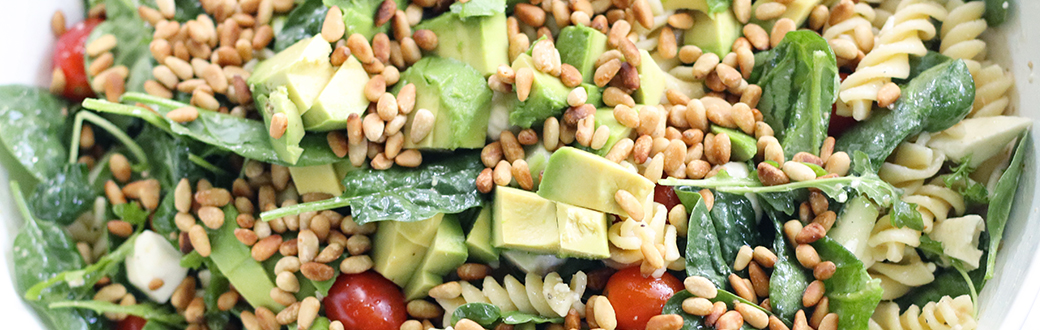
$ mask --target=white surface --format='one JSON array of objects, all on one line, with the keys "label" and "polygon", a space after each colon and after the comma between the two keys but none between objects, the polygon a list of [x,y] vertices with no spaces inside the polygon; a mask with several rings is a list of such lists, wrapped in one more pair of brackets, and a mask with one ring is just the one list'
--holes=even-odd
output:
[{"label": "white surface", "polygon": [[[1035,157],[1040,151],[1040,145],[1033,143],[1031,156],[1026,159],[1026,170],[1020,186],[997,266],[997,277],[990,282],[982,293],[981,329],[1013,329],[1036,328],[1025,324],[1040,325],[1040,304],[1035,300],[1040,287],[1040,256],[1037,252],[1040,237],[1040,195],[1036,194],[1038,171]],[[44,86],[49,82],[50,57],[53,40],[49,26],[50,18],[55,9],[62,8],[71,22],[82,15],[82,0],[39,0],[27,1],[3,0],[5,7],[0,13],[0,30],[5,32],[0,38],[7,47],[0,55],[0,84],[20,83]],[[1040,1],[1018,1],[1011,21],[987,35],[990,57],[1009,68],[1015,73],[1017,91],[1021,94],[1012,102],[1019,114],[1040,122],[1040,110],[1033,105],[1040,104],[1040,99],[1032,63],[1040,63],[1040,28]],[[3,223],[0,233],[0,251],[4,262],[0,264],[0,308],[3,312],[5,329],[39,329],[38,322],[30,309],[20,301],[13,289],[11,273],[11,245],[16,231],[21,225],[21,220],[14,210],[8,185],[6,171],[0,171],[0,219]],[[1034,128],[1034,141],[1038,131]]]}]

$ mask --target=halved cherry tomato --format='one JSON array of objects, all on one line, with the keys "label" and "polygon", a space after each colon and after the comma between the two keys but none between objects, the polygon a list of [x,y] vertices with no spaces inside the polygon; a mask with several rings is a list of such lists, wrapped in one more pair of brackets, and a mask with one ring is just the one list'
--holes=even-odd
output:
[{"label": "halved cherry tomato", "polygon": [[118,322],[116,326],[117,330],[142,330],[147,322],[148,321],[140,317],[131,315]]},{"label": "halved cherry tomato", "polygon": [[330,289],[328,296],[324,298],[323,305],[329,319],[341,321],[346,329],[398,330],[406,320],[406,308],[403,293],[395,284],[372,270],[358,274],[341,274]]},{"label": "halved cherry tomato", "polygon": [[646,328],[647,321],[652,317],[660,314],[664,303],[676,292],[683,290],[683,283],[669,273],[665,273],[661,278],[645,277],[641,274],[638,265],[617,271],[608,281],[604,293],[614,307],[617,320],[617,330],[641,330]]},{"label": "halved cherry tomato", "polygon": [[84,63],[84,44],[91,31],[104,20],[98,18],[91,18],[76,24],[59,37],[56,43],[56,48],[52,57],[53,67],[61,69],[66,81],[62,95],[69,99],[77,101],[94,95],[87,78]]},{"label": "halved cherry tomato", "polygon": [[[843,133],[856,124],[856,120],[854,118],[837,115],[836,110],[836,103],[832,107],[832,112],[828,128],[828,135],[836,138],[841,136]],[[842,82],[849,74],[845,72],[840,72],[839,77]]]},{"label": "halved cherry tomato", "polygon": [[669,186],[656,185],[654,192],[654,201],[662,204],[667,208],[665,209],[671,210],[675,206],[681,203],[681,202],[674,191],[673,187]]}]

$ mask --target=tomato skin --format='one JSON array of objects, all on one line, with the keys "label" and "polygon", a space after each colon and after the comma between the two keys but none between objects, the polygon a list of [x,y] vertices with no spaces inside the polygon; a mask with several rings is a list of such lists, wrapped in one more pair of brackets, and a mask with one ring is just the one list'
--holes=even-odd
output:
[{"label": "tomato skin", "polygon": [[674,191],[673,187],[669,186],[656,185],[654,191],[654,202],[660,203],[664,205],[667,210],[671,210],[675,206],[681,203],[677,195]]},{"label": "tomato skin", "polygon": [[98,18],[91,18],[76,24],[59,37],[56,43],[55,51],[52,56],[52,63],[55,68],[60,68],[65,77],[66,83],[62,95],[71,100],[78,101],[94,95],[86,75],[84,60],[85,41],[93,29],[104,20]]},{"label": "tomato skin", "polygon": [[617,271],[608,281],[604,293],[614,307],[619,330],[641,330],[646,328],[646,324],[651,317],[661,314],[662,307],[669,298],[676,292],[683,290],[682,282],[669,273],[665,273],[661,278],[645,277],[641,274],[638,265]]},{"label": "tomato skin", "polygon": [[132,315],[129,315],[124,319],[120,321],[116,324],[116,330],[142,330],[147,322],[148,321],[140,317]]},{"label": "tomato skin", "polygon": [[370,270],[359,274],[341,274],[336,280],[323,302],[327,317],[331,320],[337,320],[343,323],[345,329],[397,330],[407,320],[404,295],[395,284],[374,271]]}]

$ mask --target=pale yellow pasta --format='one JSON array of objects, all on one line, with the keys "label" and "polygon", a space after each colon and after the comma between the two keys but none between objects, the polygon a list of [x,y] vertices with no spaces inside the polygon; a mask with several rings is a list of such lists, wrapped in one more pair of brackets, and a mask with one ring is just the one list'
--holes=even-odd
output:
[{"label": "pale yellow pasta", "polygon": [[872,21],[873,26],[877,29],[881,29],[896,10],[902,0],[870,0],[869,2],[875,5],[875,17]]},{"label": "pale yellow pasta", "polygon": [[[856,45],[861,53],[865,54],[873,49],[873,40],[876,34],[871,22],[876,16],[875,11],[871,6],[865,3],[860,3],[855,5],[855,15],[836,24],[824,27],[822,35],[824,39],[828,40],[839,39],[846,40]],[[859,33],[871,37],[865,42],[857,42],[855,37]],[[843,66],[855,59],[845,59],[838,56],[838,66]]]},{"label": "pale yellow pasta", "polygon": [[565,283],[557,273],[549,273],[544,278],[532,273],[528,273],[525,278],[526,285],[510,275],[505,276],[501,283],[490,276],[484,278],[481,289],[465,281],[457,281],[462,288],[460,297],[447,299],[441,298],[435,299],[445,311],[446,320],[450,320],[450,315],[461,305],[475,302],[492,304],[504,311],[517,311],[549,317],[563,317],[572,309],[576,309],[580,315],[584,314],[585,309],[581,299],[586,289],[587,283],[587,275],[580,271],[573,275],[569,284]]},{"label": "pale yellow pasta", "polygon": [[942,24],[940,31],[940,53],[952,58],[964,60],[972,74],[975,75],[981,67],[979,62],[985,55],[986,43],[978,38],[988,27],[986,21],[982,19],[985,9],[985,3],[977,1],[965,3],[960,0],[952,0],[946,4],[949,11],[946,20]]},{"label": "pale yellow pasta", "polygon": [[636,266],[646,262],[642,250],[643,242],[649,242],[656,246],[663,246],[661,253],[664,263],[664,267],[654,268],[652,275],[660,278],[668,269],[677,270],[683,270],[684,264],[676,262],[683,259],[676,242],[678,235],[676,228],[672,225],[668,224],[666,207],[662,204],[648,201],[646,211],[650,218],[647,222],[636,221],[631,218],[612,224],[608,230],[608,239],[610,251],[610,258],[605,261],[607,266],[618,269],[632,266]]},{"label": "pale yellow pasta", "polygon": [[897,187],[904,189],[904,194],[912,194],[923,185],[924,180],[933,177],[940,169],[946,159],[945,155],[941,152],[936,151],[920,143],[904,142],[897,147],[892,156],[893,161],[884,163],[878,173],[881,179]]},{"label": "pale yellow pasta", "polygon": [[878,220],[868,239],[868,248],[874,258],[864,261],[865,266],[869,268],[876,262],[888,261],[897,263],[902,261],[906,247],[916,247],[920,245],[921,232],[907,227],[898,228],[892,225],[888,214]]},{"label": "pale yellow pasta", "polygon": [[906,195],[902,198],[905,202],[917,204],[917,209],[921,215],[924,225],[924,232],[928,233],[932,231],[934,223],[946,220],[951,211],[957,216],[963,215],[966,209],[966,205],[961,195],[955,191],[942,185],[942,181],[936,178],[932,183],[923,186],[915,190],[913,194]]},{"label": "pale yellow pasta", "polygon": [[955,298],[944,296],[937,302],[928,302],[923,308],[913,304],[900,316],[899,311],[899,306],[892,302],[882,302],[875,310],[869,323],[869,330],[972,330],[978,327],[974,314],[974,305],[969,295],[962,295]]},{"label": "pale yellow pasta", "polygon": [[924,56],[928,50],[921,40],[929,40],[936,36],[936,31],[930,20],[935,19],[941,21],[945,19],[947,12],[942,6],[928,0],[906,0],[900,3],[896,11],[879,33],[875,47],[861,60],[855,71],[841,83],[837,107],[837,114],[845,116],[850,116],[858,120],[863,120],[869,117],[874,102],[881,87],[895,78],[906,78],[909,74],[909,55]]},{"label": "pale yellow pasta", "polygon": [[889,300],[899,298],[911,288],[931,283],[934,279],[935,264],[923,261],[916,250],[912,248],[905,248],[903,257],[901,261],[897,263],[879,262],[872,265],[868,270],[872,277],[881,279],[884,290],[882,299]]},{"label": "pale yellow pasta", "polygon": [[983,117],[998,116],[1004,114],[1010,102],[1008,93],[1014,83],[1014,79],[1011,73],[1006,71],[1000,66],[995,64],[982,67],[977,73],[973,75],[976,85],[976,95],[972,111],[969,117]]}]

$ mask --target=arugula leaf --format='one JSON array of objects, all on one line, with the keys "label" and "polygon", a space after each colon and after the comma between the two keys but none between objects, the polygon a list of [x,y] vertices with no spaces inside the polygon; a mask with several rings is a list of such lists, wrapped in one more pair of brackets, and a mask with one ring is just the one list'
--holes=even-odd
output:
[{"label": "arugula leaf", "polygon": [[109,302],[93,300],[69,300],[67,301],[54,302],[47,306],[52,309],[75,308],[88,309],[98,313],[123,313],[144,318],[150,322],[156,322],[176,326],[181,326],[186,325],[185,318],[168,307],[152,303],[148,303],[125,306]]},{"label": "arugula leaf", "polygon": [[324,5],[322,0],[308,0],[298,3],[286,17],[285,23],[281,31],[276,34],[274,44],[274,51],[278,52],[287,48],[299,41],[305,39],[312,37],[320,32],[326,14],[329,9]]},{"label": "arugula leaf", "polygon": [[722,248],[713,221],[704,201],[698,193],[685,190],[681,187],[675,191],[685,207],[690,211],[685,258],[686,256],[686,271],[688,276],[701,276],[710,280],[718,287],[724,288],[727,283],[727,277],[730,272],[730,266],[722,254]]},{"label": "arugula leaf", "polygon": [[44,181],[58,174],[66,162],[67,151],[62,138],[66,125],[66,116],[63,111],[68,105],[61,99],[51,94],[47,90],[21,85],[0,86],[0,140],[4,147],[0,159],[7,170],[11,172],[11,178],[21,180],[27,189],[34,187],[37,182]]},{"label": "arugula leaf", "polygon": [[951,167],[952,173],[939,176],[946,186],[954,190],[963,196],[966,202],[971,205],[984,205],[989,203],[989,193],[984,185],[973,180],[969,176],[976,170],[970,167],[971,155],[964,157],[957,165]]},{"label": "arugula leaf", "polygon": [[841,327],[847,329],[866,329],[868,322],[876,307],[881,300],[883,290],[880,285],[880,280],[873,279],[869,276],[863,263],[853,254],[831,238],[825,237],[812,244],[820,255],[821,260],[833,261],[838,268],[832,277],[823,281],[826,288],[826,296],[829,300],[830,311],[838,315]]},{"label": "arugula leaf", "polygon": [[153,126],[147,126],[136,136],[135,140],[142,147],[151,163],[149,173],[150,177],[159,180],[161,187],[170,188],[174,187],[181,179],[186,178],[193,183],[204,176],[201,167],[189,160],[191,149],[187,139],[168,134]]},{"label": "arugula leaf", "polygon": [[464,21],[470,17],[477,17],[492,16],[500,13],[504,13],[506,8],[506,0],[473,0],[466,2],[456,2],[449,6],[450,11]]},{"label": "arugula leaf", "polygon": [[998,180],[994,193],[988,208],[986,218],[986,229],[989,235],[989,242],[987,263],[985,275],[985,279],[992,279],[995,271],[996,257],[1010,213],[1012,205],[1024,167],[1023,162],[1027,152],[1027,145],[1031,139],[1029,131],[1025,131],[1019,139],[1012,159],[1008,167]]},{"label": "arugula leaf", "polygon": [[78,216],[92,207],[95,198],[100,193],[93,189],[87,179],[87,169],[85,164],[68,164],[52,177],[38,184],[31,198],[32,210],[36,218],[47,221],[52,221],[60,225],[68,225],[74,222]]},{"label": "arugula leaf", "polygon": [[147,220],[148,212],[144,210],[136,203],[124,203],[122,204],[112,206],[113,213],[122,220],[128,222],[133,225],[139,226],[139,230],[143,230]]}]

